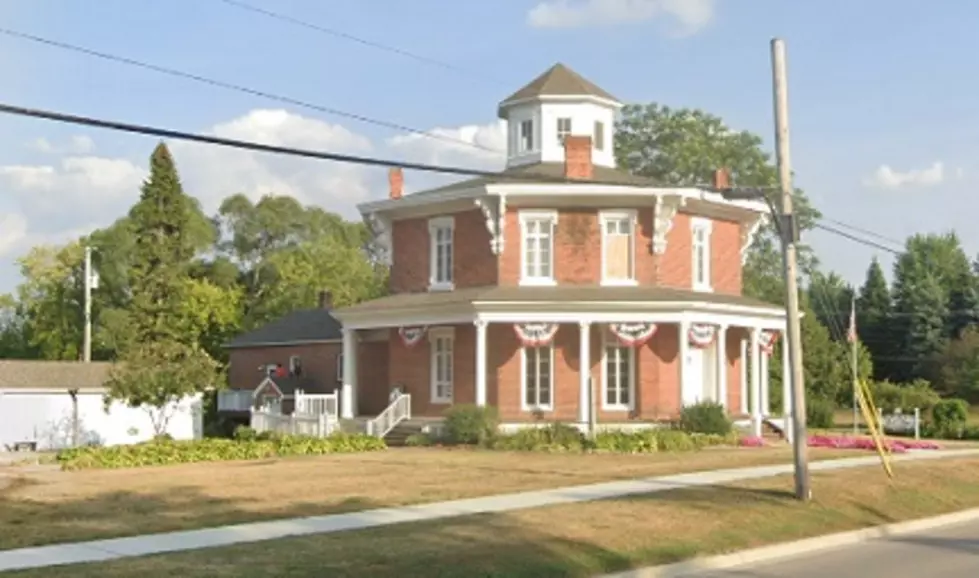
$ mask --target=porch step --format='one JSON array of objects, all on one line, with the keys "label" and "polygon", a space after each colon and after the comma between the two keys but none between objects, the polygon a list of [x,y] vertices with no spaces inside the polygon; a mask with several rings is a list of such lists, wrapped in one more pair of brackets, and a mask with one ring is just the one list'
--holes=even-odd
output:
[{"label": "porch step", "polygon": [[410,419],[401,422],[392,429],[384,438],[388,446],[396,447],[405,445],[407,438],[413,435],[424,433],[432,424],[442,420],[422,419]]}]

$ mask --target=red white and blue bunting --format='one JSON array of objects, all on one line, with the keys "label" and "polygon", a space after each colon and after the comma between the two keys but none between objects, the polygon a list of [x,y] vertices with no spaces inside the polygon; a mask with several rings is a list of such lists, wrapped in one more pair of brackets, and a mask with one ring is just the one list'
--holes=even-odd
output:
[{"label": "red white and blue bunting", "polygon": [[657,329],[657,325],[653,323],[647,323],[634,322],[630,323],[613,323],[609,325],[609,330],[618,340],[623,345],[629,347],[640,347],[649,341],[655,334]]},{"label": "red white and blue bunting", "polygon": [[553,323],[525,323],[523,324],[514,324],[514,330],[518,339],[523,347],[541,347],[549,345],[552,341],[559,328],[559,324]]},{"label": "red white and blue bunting", "polygon": [[399,328],[399,335],[403,343],[406,347],[411,348],[418,344],[427,332],[427,326],[408,326]]},{"label": "red white and blue bunting", "polygon": [[761,351],[767,355],[771,355],[773,352],[775,344],[777,341],[779,336],[779,332],[775,331],[764,330],[760,332],[759,345]]},{"label": "red white and blue bunting", "polygon": [[688,332],[688,341],[690,345],[699,348],[705,348],[711,345],[716,337],[717,329],[717,325],[705,324],[696,324],[692,324]]}]

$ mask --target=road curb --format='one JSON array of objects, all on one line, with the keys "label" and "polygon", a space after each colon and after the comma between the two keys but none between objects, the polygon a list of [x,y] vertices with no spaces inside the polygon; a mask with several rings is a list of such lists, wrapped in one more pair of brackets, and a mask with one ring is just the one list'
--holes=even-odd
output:
[{"label": "road curb", "polygon": [[643,568],[606,575],[600,578],[673,578],[690,577],[706,571],[726,570],[748,565],[774,561],[799,555],[815,553],[838,547],[855,545],[879,539],[902,535],[979,520],[979,507],[950,514],[823,536],[786,543],[752,549],[730,554],[702,558],[672,564]]}]

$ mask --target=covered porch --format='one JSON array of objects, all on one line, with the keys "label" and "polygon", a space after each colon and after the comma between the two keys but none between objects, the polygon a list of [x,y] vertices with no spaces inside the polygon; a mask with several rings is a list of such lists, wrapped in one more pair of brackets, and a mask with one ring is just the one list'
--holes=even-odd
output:
[{"label": "covered porch", "polygon": [[660,288],[617,287],[535,288],[524,287],[458,291],[450,293],[395,296],[336,312],[344,325],[344,355],[340,417],[354,417],[360,387],[355,352],[361,333],[386,329],[389,333],[389,381],[410,391],[415,415],[438,415],[455,402],[497,407],[505,424],[517,426],[540,419],[575,423],[584,428],[617,425],[632,427],[675,418],[683,406],[709,400],[721,404],[735,420],[750,423],[754,432],[760,434],[764,418],[788,413],[788,394],[780,411],[770,412],[770,375],[772,346],[785,329],[784,309],[738,296],[704,294]]}]

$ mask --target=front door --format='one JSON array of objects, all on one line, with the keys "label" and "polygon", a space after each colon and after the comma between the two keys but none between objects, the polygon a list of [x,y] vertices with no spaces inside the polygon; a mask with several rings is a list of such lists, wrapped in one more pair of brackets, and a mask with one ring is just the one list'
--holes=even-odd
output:
[{"label": "front door", "polygon": [[682,402],[684,406],[694,405],[702,401],[704,388],[704,377],[705,355],[704,350],[696,347],[688,347],[686,357],[682,371],[683,393],[682,398]]}]

